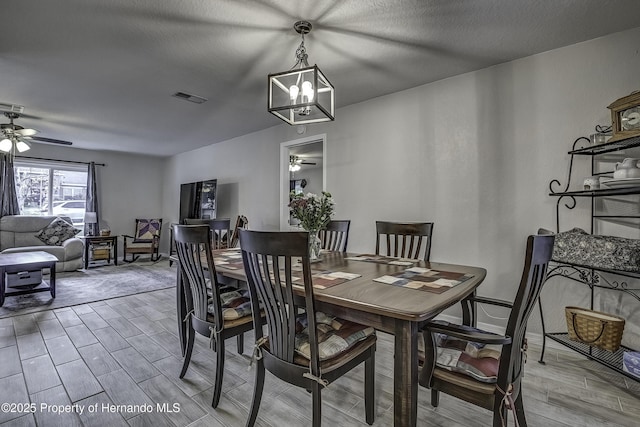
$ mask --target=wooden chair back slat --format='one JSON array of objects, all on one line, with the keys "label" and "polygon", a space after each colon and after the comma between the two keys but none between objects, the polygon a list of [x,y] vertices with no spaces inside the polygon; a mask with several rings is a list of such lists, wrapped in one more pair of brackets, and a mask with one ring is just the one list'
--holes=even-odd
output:
[{"label": "wooden chair back slat", "polygon": [[[305,290],[305,308],[314,307],[308,253],[308,232],[263,232],[240,230],[240,243],[254,311],[258,309],[256,303],[261,300],[266,315],[270,349],[270,353],[282,360],[292,363],[295,353],[296,318],[298,311],[294,298],[292,267],[298,263],[298,258],[302,259],[302,274]],[[310,335],[315,335],[315,316],[309,316],[310,343],[314,344]],[[316,341],[312,355],[318,358]],[[256,330],[256,341],[262,336],[262,332]],[[297,271],[296,276],[301,277]]]},{"label": "wooden chair back slat", "polygon": [[331,251],[335,251],[346,252],[347,250],[348,238],[350,226],[350,220],[331,220],[327,225],[325,229],[320,231],[321,247],[323,249]]},{"label": "wooden chair back slat", "polygon": [[229,245],[228,244],[229,248],[234,248],[238,246],[239,241],[239,237],[238,233],[240,229],[248,229],[248,221],[247,217],[243,215],[238,215],[236,222],[231,238]]},{"label": "wooden chair back slat", "polygon": [[219,286],[216,280],[215,267],[212,256],[210,240],[210,231],[208,225],[177,225],[173,227],[177,254],[186,285],[186,291],[191,293],[193,301],[193,315],[203,321],[207,320],[209,301],[206,284],[209,279],[213,295],[211,303],[214,307],[214,315],[216,325],[222,325],[223,321],[219,290]]},{"label": "wooden chair back slat", "polygon": [[[381,221],[376,221],[376,254],[397,257],[416,259],[423,259],[428,262],[430,257],[433,228],[433,222],[411,223],[405,223]],[[381,242],[386,243],[386,253],[381,253]]]}]

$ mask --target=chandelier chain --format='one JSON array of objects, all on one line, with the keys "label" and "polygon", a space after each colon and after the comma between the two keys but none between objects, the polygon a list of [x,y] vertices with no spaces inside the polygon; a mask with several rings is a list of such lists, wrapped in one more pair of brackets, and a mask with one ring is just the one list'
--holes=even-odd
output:
[{"label": "chandelier chain", "polygon": [[308,62],[307,61],[308,55],[306,52],[306,48],[304,44],[304,34],[301,34],[302,38],[302,40],[300,44],[296,50],[295,57],[296,55],[296,62],[292,68],[290,69],[293,69],[297,67],[302,68],[302,66],[308,66]]}]

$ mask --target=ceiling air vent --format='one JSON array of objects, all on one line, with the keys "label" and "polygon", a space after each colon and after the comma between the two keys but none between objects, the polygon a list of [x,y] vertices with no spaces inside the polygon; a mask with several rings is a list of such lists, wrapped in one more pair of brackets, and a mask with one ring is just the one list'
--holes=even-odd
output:
[{"label": "ceiling air vent", "polygon": [[171,96],[181,99],[198,104],[202,104],[208,100],[206,98],[191,94],[184,92],[176,92]]}]

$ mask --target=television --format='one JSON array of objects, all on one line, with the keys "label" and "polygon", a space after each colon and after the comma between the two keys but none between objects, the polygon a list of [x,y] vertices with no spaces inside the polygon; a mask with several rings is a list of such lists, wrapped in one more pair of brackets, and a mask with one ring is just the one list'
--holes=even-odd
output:
[{"label": "television", "polygon": [[180,206],[179,220],[182,225],[185,218],[191,218],[212,219],[216,218],[217,202],[216,198],[217,180],[210,180],[180,184]]}]

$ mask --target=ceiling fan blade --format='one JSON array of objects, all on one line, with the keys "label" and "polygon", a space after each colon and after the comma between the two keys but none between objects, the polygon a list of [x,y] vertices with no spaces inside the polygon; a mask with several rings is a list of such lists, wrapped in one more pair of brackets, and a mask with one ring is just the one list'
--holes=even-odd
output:
[{"label": "ceiling fan blade", "polygon": [[56,144],[65,145],[69,146],[72,145],[72,142],[63,140],[53,139],[44,137],[36,136],[31,136],[30,138],[35,141],[49,143]]},{"label": "ceiling fan blade", "polygon": [[18,129],[14,130],[14,133],[23,136],[32,136],[38,133],[40,131],[33,129],[28,129],[22,128],[24,129]]}]

